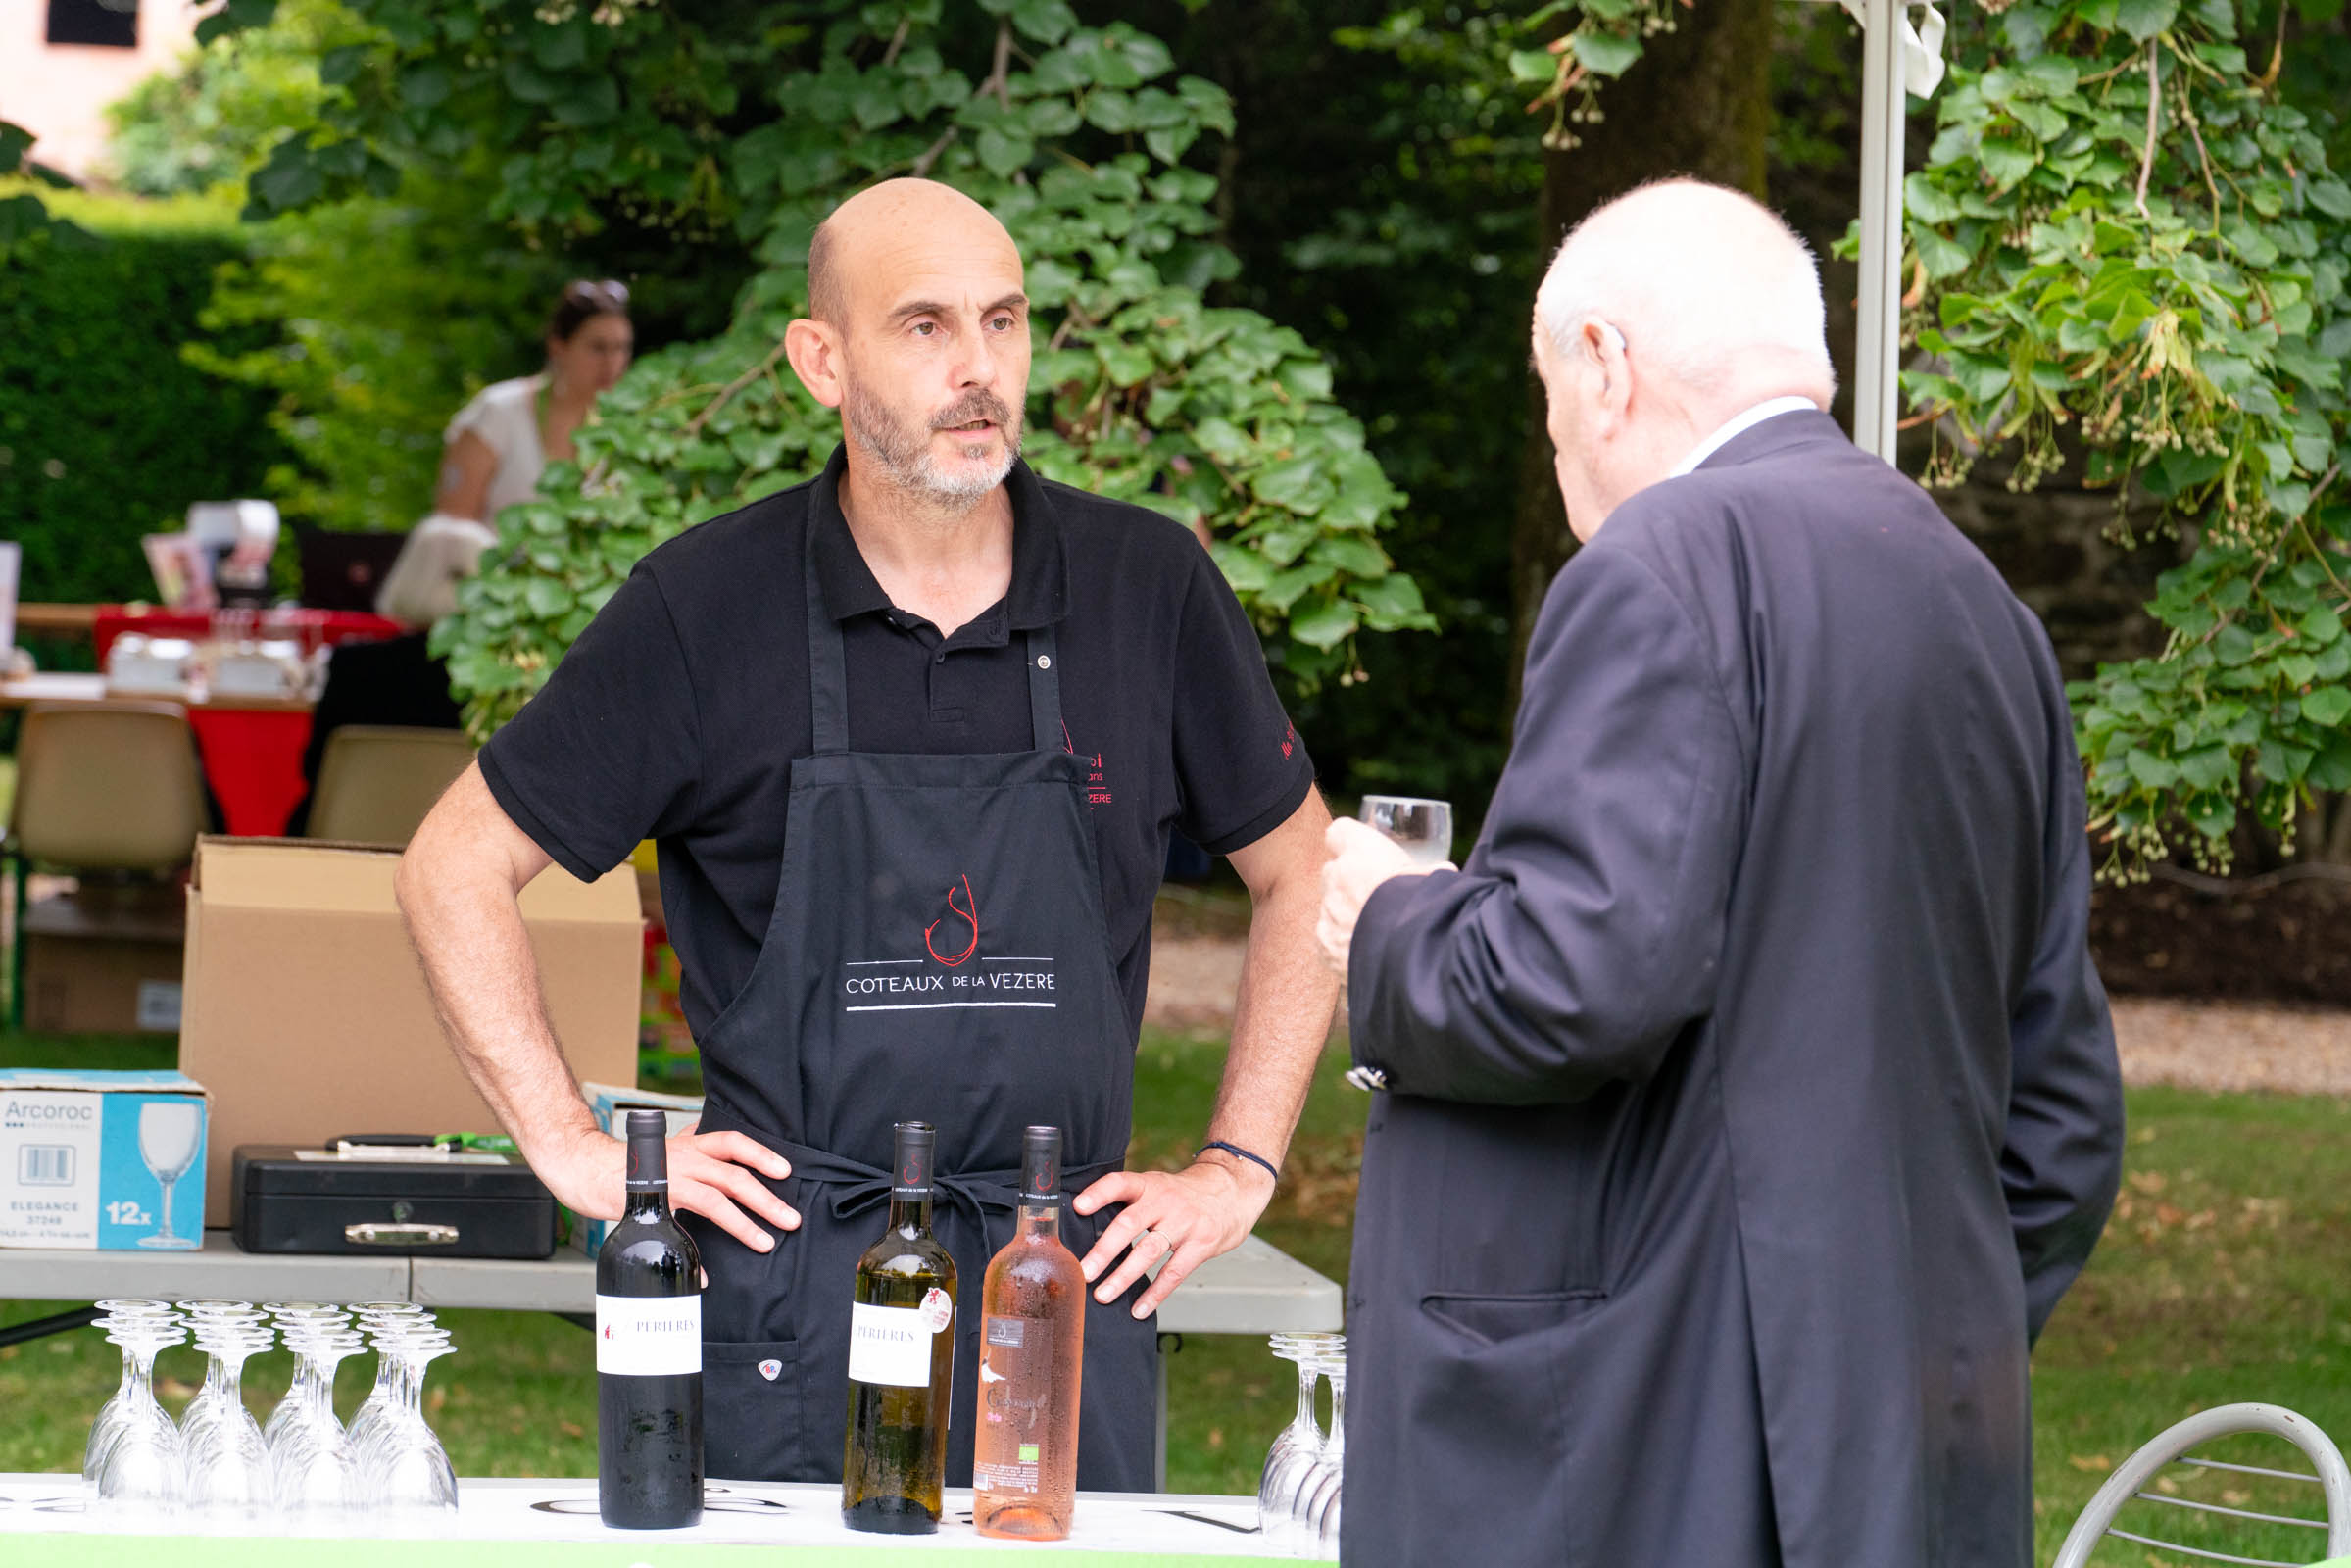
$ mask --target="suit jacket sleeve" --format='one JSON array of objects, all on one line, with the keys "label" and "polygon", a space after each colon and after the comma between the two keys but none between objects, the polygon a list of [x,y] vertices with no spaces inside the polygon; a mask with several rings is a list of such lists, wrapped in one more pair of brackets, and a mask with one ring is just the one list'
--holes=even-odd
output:
[{"label": "suit jacket sleeve", "polygon": [[1365,904],[1350,949],[1348,997],[1356,1060],[1382,1069],[1392,1092],[1473,1103],[1526,1104],[1579,1101],[1610,1082],[1646,1077],[1684,1025],[1712,1007],[1731,874],[1743,829],[1746,762],[1706,646],[1681,604],[1643,562],[1602,540],[1575,557],[1553,584],[1533,639],[1514,745],[1477,849],[1462,871],[1392,879]]},{"label": "suit jacket sleeve", "polygon": [[2000,1173],[2026,1286],[2029,1336],[2036,1340],[2059,1299],[2085,1263],[2102,1231],[2119,1187],[2124,1140],[2122,1084],[2110,1011],[2087,946],[2090,876],[2084,787],[2065,703],[2056,693],[2053,662],[2049,662],[2052,791],[2043,860],[2048,869],[2042,929],[2011,1021],[2011,1093]]}]

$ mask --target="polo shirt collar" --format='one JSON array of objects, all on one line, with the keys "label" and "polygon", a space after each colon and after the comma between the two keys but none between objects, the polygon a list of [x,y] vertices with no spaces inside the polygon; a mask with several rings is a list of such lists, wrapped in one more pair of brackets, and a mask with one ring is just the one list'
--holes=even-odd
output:
[{"label": "polo shirt collar", "polygon": [[[1004,482],[1014,514],[1012,576],[1005,602],[1009,630],[1030,630],[1064,619],[1070,606],[1061,525],[1044,486],[1024,461],[1015,461]],[[839,502],[839,486],[847,466],[845,444],[836,447],[812,489],[809,524],[815,531],[813,551],[818,583],[827,610],[837,621],[890,609],[892,604],[858,550]]]}]

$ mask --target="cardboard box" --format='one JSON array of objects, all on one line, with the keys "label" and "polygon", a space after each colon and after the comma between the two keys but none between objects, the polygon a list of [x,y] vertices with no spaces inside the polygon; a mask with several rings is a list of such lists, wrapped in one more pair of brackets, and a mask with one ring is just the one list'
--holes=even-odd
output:
[{"label": "cardboard box", "polygon": [[[584,1080],[579,1086],[603,1130],[616,1137],[625,1136],[621,1124],[624,1112],[634,1109],[659,1109],[665,1113],[668,1135],[674,1137],[699,1121],[705,1104],[702,1098],[621,1088],[609,1084]],[[597,1219],[575,1218],[573,1233],[590,1258],[596,1255],[612,1222]]]},{"label": "cardboard box", "polygon": [[[180,1066],[210,1089],[214,1119],[206,1224],[228,1224],[231,1151],[239,1144],[318,1145],[343,1134],[499,1131],[445,1041],[394,899],[398,850],[297,839],[201,838],[189,892]],[[552,866],[520,898],[553,1025],[577,1075],[624,1084],[635,1078],[642,932],[634,873],[626,865],[588,885]]]},{"label": "cardboard box", "polygon": [[209,1121],[204,1087],[175,1072],[0,1070],[0,1247],[94,1250],[196,1250],[202,1243]]},{"label": "cardboard box", "polygon": [[25,920],[26,1028],[36,1032],[58,1034],[173,1032],[180,1026],[184,899],[177,882],[118,884],[86,880],[75,892],[44,899],[28,907]]}]

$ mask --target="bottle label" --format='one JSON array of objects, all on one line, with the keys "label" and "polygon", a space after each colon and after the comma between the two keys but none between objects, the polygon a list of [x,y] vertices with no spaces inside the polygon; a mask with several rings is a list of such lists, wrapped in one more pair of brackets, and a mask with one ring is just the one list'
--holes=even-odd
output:
[{"label": "bottle label", "polygon": [[990,1314],[984,1318],[978,1413],[982,1426],[975,1454],[974,1487],[978,1493],[1038,1494],[1045,1408],[1050,1388],[1052,1326],[1047,1321]]},{"label": "bottle label", "polygon": [[943,1288],[934,1286],[926,1292],[919,1309],[925,1326],[934,1334],[944,1331],[951,1325],[954,1313],[954,1303]]},{"label": "bottle label", "polygon": [[596,1298],[598,1373],[630,1376],[667,1376],[702,1372],[702,1300],[698,1295],[667,1298],[618,1297],[599,1294]]},{"label": "bottle label", "polygon": [[921,1307],[892,1307],[853,1302],[849,1379],[866,1384],[910,1388],[929,1387],[934,1331]]}]

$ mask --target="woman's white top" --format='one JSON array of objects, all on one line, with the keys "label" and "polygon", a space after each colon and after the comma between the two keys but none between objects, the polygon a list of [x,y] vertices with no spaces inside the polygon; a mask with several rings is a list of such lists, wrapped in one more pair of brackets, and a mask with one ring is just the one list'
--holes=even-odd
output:
[{"label": "woman's white top", "polygon": [[444,441],[453,444],[462,432],[470,431],[490,447],[498,460],[485,498],[484,518],[493,522],[504,507],[533,498],[546,463],[538,425],[537,397],[543,377],[535,375],[496,382],[484,388],[449,422]]}]

